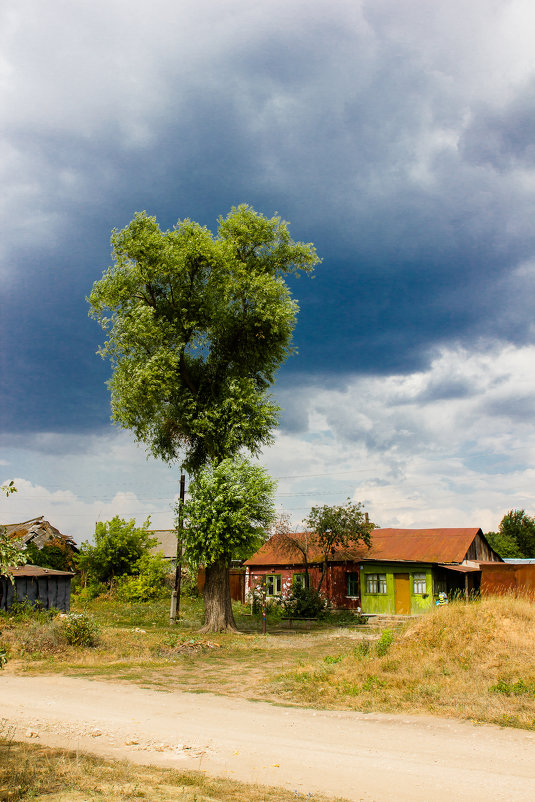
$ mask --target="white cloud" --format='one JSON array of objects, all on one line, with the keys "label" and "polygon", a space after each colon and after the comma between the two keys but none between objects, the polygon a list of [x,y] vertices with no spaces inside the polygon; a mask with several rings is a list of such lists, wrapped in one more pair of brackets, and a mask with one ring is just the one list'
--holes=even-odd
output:
[{"label": "white cloud", "polygon": [[535,404],[534,347],[515,348],[511,346],[470,353],[463,349],[442,349],[427,371],[404,376],[356,378],[343,390],[332,390],[312,384],[283,393],[282,404],[292,406],[290,418],[295,425],[299,409],[306,424],[305,432],[280,434],[274,447],[264,457],[273,474],[287,477],[308,474],[309,478],[284,478],[280,484],[280,500],[299,520],[313,504],[340,503],[349,495],[365,503],[375,521],[382,525],[417,526],[477,525],[488,530],[496,527],[503,514],[512,507],[524,507],[535,512],[534,470],[535,448],[532,432]]},{"label": "white cloud", "polygon": [[[278,393],[283,407],[287,408],[294,430],[280,430],[274,446],[266,450],[261,460],[273,476],[279,477],[278,505],[292,512],[295,523],[301,520],[314,504],[341,503],[348,497],[364,502],[374,521],[384,526],[480,526],[485,530],[493,529],[507,510],[518,506],[535,513],[535,442],[532,435],[533,417],[528,405],[535,400],[534,347],[516,348],[510,346],[471,353],[463,349],[445,349],[438,353],[427,371],[404,376],[354,378],[342,389],[329,389],[327,378],[320,387],[315,381]],[[154,529],[172,526],[172,503],[177,494],[179,470],[149,458],[123,431],[100,436],[44,435],[7,449],[3,479],[15,478],[19,493],[0,500],[0,521],[9,522],[43,515],[63,531],[81,540],[91,536],[96,520],[107,520],[116,515],[143,521],[150,513]]]}]

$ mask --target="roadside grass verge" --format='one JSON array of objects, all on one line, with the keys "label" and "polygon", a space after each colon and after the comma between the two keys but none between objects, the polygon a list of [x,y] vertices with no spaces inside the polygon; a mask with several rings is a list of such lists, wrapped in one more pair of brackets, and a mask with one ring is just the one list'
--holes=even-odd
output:
[{"label": "roadside grass verge", "polygon": [[327,802],[325,797],[258,785],[244,784],[229,779],[208,777],[202,772],[185,772],[169,769],[141,766],[120,761],[107,760],[86,754],[16,742],[5,728],[0,737],[0,800],[42,799],[48,802],[85,802],[89,800],[131,800],[142,799],[148,802],[168,802],[173,799],[188,802],[247,802],[254,800],[269,802],[293,802],[301,797],[318,802]]},{"label": "roadside grass verge", "polygon": [[507,595],[466,603],[460,601],[433,610],[393,631],[327,624],[300,631],[283,630],[273,621],[266,637],[259,634],[260,623],[238,605],[235,611],[240,634],[199,634],[203,603],[197,599],[184,599],[179,623],[169,626],[167,602],[124,603],[102,598],[74,605],[75,612],[83,612],[92,617],[100,628],[97,645],[85,648],[70,646],[57,636],[55,619],[47,615],[16,621],[0,614],[0,653],[8,654],[6,670],[37,673],[55,673],[133,683],[165,691],[209,692],[288,705],[304,705],[324,708],[440,715],[535,730],[535,604]]},{"label": "roadside grass verge", "polygon": [[408,624],[397,635],[385,630],[377,642],[361,642],[349,653],[333,653],[284,672],[276,680],[281,698],[321,707],[439,715],[535,730],[535,606],[532,602],[511,596],[498,596],[466,604],[460,601],[433,610]]},{"label": "roadside grass verge", "polygon": [[309,659],[311,647],[320,658],[332,651],[334,641],[339,649],[349,652],[362,635],[356,628],[323,626],[311,630],[293,631],[277,629],[277,621],[271,621],[267,637],[260,633],[261,622],[240,605],[234,607],[240,634],[202,634],[198,632],[202,619],[202,600],[185,598],[181,606],[181,618],[177,624],[168,625],[168,602],[129,603],[103,598],[81,602],[75,598],[72,612],[89,615],[99,627],[99,635],[95,646],[84,648],[70,646],[58,636],[58,621],[47,614],[15,618],[0,614],[0,647],[7,650],[8,659],[6,670],[31,673],[64,673],[68,675],[126,681],[163,690],[206,691],[258,700],[277,701],[277,689],[269,680],[280,672],[282,666],[296,666]]}]

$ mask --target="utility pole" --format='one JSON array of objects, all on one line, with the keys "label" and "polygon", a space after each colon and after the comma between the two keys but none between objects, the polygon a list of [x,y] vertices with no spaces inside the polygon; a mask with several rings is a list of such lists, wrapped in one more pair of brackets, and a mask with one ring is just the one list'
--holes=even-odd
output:
[{"label": "utility pole", "polygon": [[176,566],[174,588],[171,598],[170,619],[171,624],[175,623],[180,617],[180,602],[182,561],[183,549],[183,511],[185,496],[185,476],[182,472],[180,480],[180,487],[178,512],[177,541]]}]

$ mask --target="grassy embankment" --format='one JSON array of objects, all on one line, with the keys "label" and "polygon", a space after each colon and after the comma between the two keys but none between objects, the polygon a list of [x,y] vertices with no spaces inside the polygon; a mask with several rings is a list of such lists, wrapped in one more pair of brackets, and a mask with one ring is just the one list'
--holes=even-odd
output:
[{"label": "grassy embankment", "polygon": [[460,601],[434,610],[407,625],[403,631],[394,636],[384,633],[378,642],[358,644],[350,653],[335,651],[322,658],[285,672],[277,681],[282,697],[307,704],[358,710],[440,715],[535,730],[535,604],[525,599],[504,596],[488,598],[468,604]]}]

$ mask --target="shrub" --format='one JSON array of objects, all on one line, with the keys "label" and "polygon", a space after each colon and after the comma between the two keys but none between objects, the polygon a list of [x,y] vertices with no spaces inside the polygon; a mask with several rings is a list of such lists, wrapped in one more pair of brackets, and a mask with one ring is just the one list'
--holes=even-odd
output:
[{"label": "shrub", "polygon": [[381,657],[385,655],[394,641],[394,637],[392,631],[389,629],[385,629],[382,633],[380,638],[376,645],[376,651],[377,655]]},{"label": "shrub", "polygon": [[296,586],[282,601],[284,615],[294,618],[314,618],[323,614],[327,607],[327,601],[316,589]]},{"label": "shrub", "polygon": [[71,613],[62,618],[62,626],[65,637],[69,645],[85,647],[95,646],[98,642],[99,628],[94,619],[90,616],[84,613],[77,614]]},{"label": "shrub", "polygon": [[123,576],[118,580],[117,589],[117,596],[124,601],[142,602],[160,598],[168,593],[167,578],[168,566],[163,556],[146,554],[137,561],[134,574],[130,576]]}]

